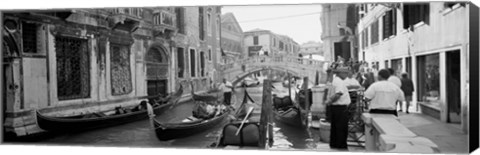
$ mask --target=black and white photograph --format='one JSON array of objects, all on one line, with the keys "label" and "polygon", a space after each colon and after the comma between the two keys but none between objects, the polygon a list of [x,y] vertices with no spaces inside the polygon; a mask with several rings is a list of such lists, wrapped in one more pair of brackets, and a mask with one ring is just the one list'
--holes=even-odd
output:
[{"label": "black and white photograph", "polygon": [[466,1],[329,2],[303,3],[299,2],[281,3],[272,2],[264,4],[260,1],[255,3],[221,3],[195,4],[183,3],[169,6],[167,2],[132,6],[105,6],[92,3],[90,7],[76,6],[49,8],[0,8],[1,46],[1,143],[14,146],[18,152],[23,146],[60,147],[94,147],[142,149],[168,149],[197,149],[211,153],[226,153],[245,154],[249,150],[274,152],[345,153],[467,154],[478,149],[478,56],[479,14],[477,4]]}]

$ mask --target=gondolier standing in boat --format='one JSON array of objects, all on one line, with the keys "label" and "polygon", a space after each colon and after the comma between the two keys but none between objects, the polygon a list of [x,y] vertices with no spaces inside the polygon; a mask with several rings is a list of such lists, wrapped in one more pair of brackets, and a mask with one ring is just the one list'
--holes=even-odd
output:
[{"label": "gondolier standing in boat", "polygon": [[233,87],[232,83],[231,83],[225,78],[223,78],[223,82],[220,84],[219,89],[223,92],[224,96],[224,104],[231,107],[231,99]]},{"label": "gondolier standing in boat", "polygon": [[344,150],[348,149],[347,147],[348,125],[348,120],[347,107],[351,101],[347,85],[346,79],[350,71],[347,67],[339,67],[333,71],[336,75],[332,82],[333,89],[334,91],[334,95],[330,96],[326,102],[326,103],[330,105],[330,118],[331,122],[330,137],[330,148],[335,149],[339,149]]}]

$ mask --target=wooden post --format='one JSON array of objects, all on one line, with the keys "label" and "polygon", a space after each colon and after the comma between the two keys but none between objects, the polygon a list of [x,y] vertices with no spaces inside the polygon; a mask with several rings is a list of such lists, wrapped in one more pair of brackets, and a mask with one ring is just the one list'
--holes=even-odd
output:
[{"label": "wooden post", "polygon": [[288,85],[288,91],[290,99],[291,99],[291,81],[290,72],[289,74],[287,70]]},{"label": "wooden post", "polygon": [[300,114],[302,114],[304,123],[305,127],[308,127],[308,116],[309,110],[310,106],[309,108],[310,101],[309,100],[310,96],[308,90],[308,77],[304,77],[304,82],[303,87],[305,99],[304,107],[302,107],[303,109],[303,113]]},{"label": "wooden post", "polygon": [[262,103],[261,115],[260,122],[260,134],[259,147],[261,148],[265,148],[267,143],[267,136],[268,138],[268,142],[270,146],[273,142],[273,131],[271,126],[269,126],[270,122],[271,122],[272,108],[272,99],[271,88],[272,90],[271,84],[271,80],[264,80],[263,90]]}]

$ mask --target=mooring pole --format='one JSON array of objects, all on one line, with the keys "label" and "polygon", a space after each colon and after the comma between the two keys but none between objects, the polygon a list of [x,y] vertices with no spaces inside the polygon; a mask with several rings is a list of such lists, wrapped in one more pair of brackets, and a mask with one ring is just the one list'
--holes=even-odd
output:
[{"label": "mooring pole", "polygon": [[288,91],[290,99],[291,99],[291,80],[290,73],[287,72],[288,84]]},{"label": "mooring pole", "polygon": [[304,110],[302,114],[304,119],[304,120],[301,121],[305,121],[305,125],[308,126],[308,117],[310,101],[309,98],[310,100],[310,95],[308,91],[308,77],[304,77],[304,83],[303,87],[305,99],[304,101],[305,101],[304,107],[301,107],[305,109]]},{"label": "mooring pole", "polygon": [[272,87],[271,84],[271,80],[266,79],[268,80],[264,80],[263,90],[262,103],[261,115],[260,124],[260,137],[259,144],[260,148],[266,148],[267,140],[270,147],[273,143],[273,130],[271,125],[272,105],[272,96],[271,91]]}]

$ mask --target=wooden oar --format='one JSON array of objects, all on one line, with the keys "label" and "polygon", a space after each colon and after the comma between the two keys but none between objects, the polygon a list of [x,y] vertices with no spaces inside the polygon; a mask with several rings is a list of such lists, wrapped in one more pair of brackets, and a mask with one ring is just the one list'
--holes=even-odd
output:
[{"label": "wooden oar", "polygon": [[254,108],[255,107],[250,107],[249,110],[246,115],[240,126],[235,135],[238,136],[238,135],[244,124],[247,120],[250,114],[253,112]]}]

